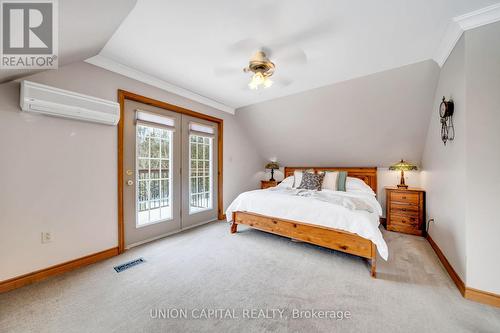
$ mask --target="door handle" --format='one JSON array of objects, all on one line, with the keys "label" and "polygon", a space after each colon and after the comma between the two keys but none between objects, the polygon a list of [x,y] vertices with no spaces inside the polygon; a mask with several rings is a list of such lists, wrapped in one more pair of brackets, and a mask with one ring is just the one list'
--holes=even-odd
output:
[{"label": "door handle", "polygon": [[128,186],[131,186],[135,183],[131,180],[128,180],[127,183]]}]

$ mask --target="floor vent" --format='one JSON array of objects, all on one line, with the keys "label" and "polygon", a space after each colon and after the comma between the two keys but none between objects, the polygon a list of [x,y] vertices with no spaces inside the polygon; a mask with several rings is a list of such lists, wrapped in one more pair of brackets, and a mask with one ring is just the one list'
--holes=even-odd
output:
[{"label": "floor vent", "polygon": [[146,261],[142,258],[139,258],[114,267],[114,270],[118,273],[137,265],[145,262]]}]

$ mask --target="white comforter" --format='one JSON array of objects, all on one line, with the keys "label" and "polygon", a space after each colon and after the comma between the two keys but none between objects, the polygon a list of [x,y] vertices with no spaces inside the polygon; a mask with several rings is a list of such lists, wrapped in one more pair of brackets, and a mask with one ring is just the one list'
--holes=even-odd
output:
[{"label": "white comforter", "polygon": [[370,194],[323,190],[321,192],[275,187],[267,189],[245,192],[239,195],[226,210],[227,222],[232,222],[232,213],[236,211],[250,212],[263,215],[330,227],[353,233],[370,240],[376,244],[379,253],[382,258],[388,260],[388,248],[379,229],[379,217],[382,213],[381,207],[374,196]]}]

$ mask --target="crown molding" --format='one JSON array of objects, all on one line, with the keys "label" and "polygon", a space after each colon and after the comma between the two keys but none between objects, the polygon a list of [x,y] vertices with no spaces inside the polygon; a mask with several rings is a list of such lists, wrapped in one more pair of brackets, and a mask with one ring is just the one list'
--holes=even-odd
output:
[{"label": "crown molding", "polygon": [[433,58],[440,67],[442,67],[450,55],[456,44],[459,40],[463,33],[463,31],[459,25],[454,21],[449,23],[444,35],[438,47],[438,49]]},{"label": "crown molding", "polygon": [[493,5],[476,10],[453,18],[447,28],[436,53],[433,58],[440,67],[442,67],[451,53],[456,44],[464,32],[482,26],[499,21],[500,21],[500,3],[498,3]]},{"label": "crown molding", "polygon": [[235,108],[224,104],[181,87],[172,84],[150,75],[124,65],[101,55],[97,55],[85,60],[85,62],[122,75],[169,92],[189,99],[214,108],[231,114],[235,114]]},{"label": "crown molding", "polygon": [[465,31],[496,22],[500,20],[500,3],[492,5],[460,16],[454,17],[453,21],[459,24],[463,31]]}]

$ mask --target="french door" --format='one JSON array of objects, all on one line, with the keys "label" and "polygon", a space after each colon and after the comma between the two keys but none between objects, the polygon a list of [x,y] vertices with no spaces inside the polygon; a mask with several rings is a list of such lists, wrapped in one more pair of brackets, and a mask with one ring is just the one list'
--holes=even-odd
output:
[{"label": "french door", "polygon": [[164,109],[133,101],[125,100],[123,157],[124,171],[123,179],[124,227],[125,247],[132,247],[202,223],[212,221],[217,218],[217,131],[217,124]]},{"label": "french door", "polygon": [[216,141],[217,135],[217,127],[214,123],[196,118],[182,115],[182,157],[182,175],[181,179],[182,189],[182,208],[181,219],[183,228],[214,220],[217,218],[217,164],[218,146]]}]

